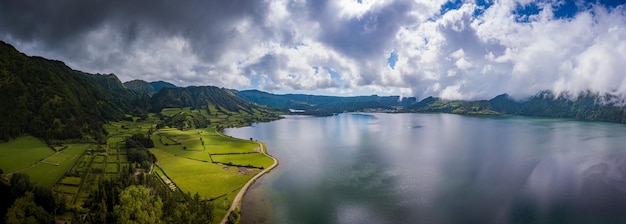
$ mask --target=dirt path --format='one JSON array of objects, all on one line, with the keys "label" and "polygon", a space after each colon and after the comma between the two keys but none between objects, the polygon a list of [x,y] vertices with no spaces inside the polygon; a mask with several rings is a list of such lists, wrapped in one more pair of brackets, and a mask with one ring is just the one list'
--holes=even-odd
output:
[{"label": "dirt path", "polygon": [[[222,219],[221,224],[225,224],[228,220],[228,216],[231,212],[240,207],[243,197],[251,185],[259,178],[263,175],[267,173],[278,165],[278,160],[267,153],[264,149],[262,144],[258,142],[260,151],[263,155],[267,156],[273,160],[273,164],[269,167],[263,170],[250,179],[241,189],[238,194],[237,194],[233,200],[233,202],[226,214],[226,216]],[[216,131],[216,133],[217,133],[223,136],[222,134]]]}]

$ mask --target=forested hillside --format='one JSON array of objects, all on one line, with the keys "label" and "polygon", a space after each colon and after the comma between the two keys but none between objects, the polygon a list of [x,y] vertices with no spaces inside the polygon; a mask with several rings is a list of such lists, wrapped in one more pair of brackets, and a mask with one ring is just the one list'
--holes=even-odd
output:
[{"label": "forested hillside", "polygon": [[[8,44],[1,42],[0,49],[0,118],[0,141],[5,141],[22,135],[29,134],[51,143],[58,141],[103,141],[106,133],[102,126],[107,122],[125,119],[129,116],[146,117],[149,111],[159,112],[164,108],[177,108],[190,107],[196,109],[217,110],[223,114],[244,112],[248,114],[271,114],[273,119],[277,119],[277,115],[269,109],[247,101],[237,96],[237,91],[210,86],[178,88],[170,83],[160,81],[148,83],[139,79],[125,85],[113,74],[102,75],[98,74],[90,74],[73,70],[62,62],[24,55]],[[257,122],[266,119],[256,118],[248,122]],[[142,88],[148,92],[135,89]],[[146,83],[152,88],[147,88]]]},{"label": "forested hillside", "polygon": [[148,95],[152,95],[164,88],[177,88],[176,86],[170,83],[162,81],[151,82],[147,82],[143,80],[134,80],[123,83],[125,87],[129,89],[138,93],[143,93]]},{"label": "forested hillside", "polygon": [[525,100],[517,101],[506,94],[499,95],[488,101],[484,100],[480,101],[453,101],[430,97],[426,98],[419,102],[407,108],[407,111],[414,112],[439,112],[474,115],[493,115],[498,114],[502,115],[506,114],[513,115],[545,117],[570,118],[582,120],[615,122],[626,123],[626,108],[618,96],[610,95],[601,95],[590,92],[582,92],[575,96],[564,94],[557,95],[550,91],[543,91]]},{"label": "forested hillside", "polygon": [[257,107],[257,106],[236,96],[236,91],[212,86],[205,86],[199,87],[191,86],[193,87],[177,88],[165,88],[151,97],[151,111],[156,112],[160,111],[164,108],[171,108],[192,107],[193,109],[206,108],[209,104],[223,110],[235,112],[239,112],[241,110],[252,113],[252,108]]},{"label": "forested hillside", "polygon": [[401,98],[398,96],[379,96],[375,95],[369,96],[340,97],[332,96],[323,96],[300,94],[289,94],[281,95],[273,94],[256,90],[238,91],[238,94],[243,98],[259,104],[263,104],[282,109],[288,109],[305,110],[305,113],[310,114],[321,115],[344,112],[360,111],[367,109],[391,109],[394,107],[403,107],[413,105],[416,101],[416,97],[411,97]]},{"label": "forested hillside", "polygon": [[123,107],[119,107],[113,100],[117,98],[112,95],[101,86],[92,80],[103,78],[99,75],[88,75],[71,69],[62,62],[49,60],[39,57],[29,57],[19,52],[9,44],[0,41],[0,101],[2,105],[0,109],[0,140],[5,140],[25,134],[30,134],[48,141],[54,139],[100,139],[104,132],[102,125],[105,121],[121,119],[124,115]]}]

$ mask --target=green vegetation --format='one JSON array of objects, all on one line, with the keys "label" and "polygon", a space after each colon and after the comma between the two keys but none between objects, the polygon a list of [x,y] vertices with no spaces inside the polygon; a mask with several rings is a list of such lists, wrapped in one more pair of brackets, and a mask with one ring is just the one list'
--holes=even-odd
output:
[{"label": "green vegetation", "polygon": [[81,181],[81,178],[79,177],[74,177],[68,176],[63,178],[60,183],[64,185],[69,185],[76,186],[80,185]]},{"label": "green vegetation", "polygon": [[143,93],[148,95],[152,95],[157,92],[161,90],[163,88],[177,88],[176,86],[170,83],[162,81],[152,82],[149,83],[145,81],[141,80],[133,80],[131,81],[123,83],[125,87],[131,90],[139,93]]},{"label": "green vegetation", "polygon": [[17,199],[9,210],[6,216],[6,223],[12,224],[25,223],[51,223],[53,220],[53,216],[46,212],[45,209],[35,203],[34,193],[30,192],[26,192],[24,196]]},{"label": "green vegetation", "polygon": [[413,112],[420,112],[435,113],[439,112],[472,115],[515,115],[545,117],[572,118],[581,120],[600,121],[604,121],[626,123],[626,110],[617,96],[609,95],[600,95],[589,92],[581,92],[575,96],[566,93],[556,94],[550,91],[543,91],[523,101],[517,101],[505,94],[500,95],[490,100],[470,101],[454,101],[444,100],[439,98],[429,97],[411,106],[406,108],[406,111]]},{"label": "green vegetation", "polygon": [[[260,170],[255,167],[268,166],[269,159],[256,152],[257,143],[221,136],[214,131],[229,127],[245,126],[253,123],[280,119],[278,113],[273,109],[244,100],[233,90],[209,86],[180,88],[162,82],[150,83],[153,91],[140,80],[134,83],[148,91],[133,91],[123,85],[115,75],[89,74],[73,70],[61,62],[23,55],[7,44],[0,42],[0,99],[6,106],[0,109],[0,169],[8,174],[1,177],[11,179],[9,186],[0,181],[3,195],[2,214],[15,202],[14,211],[41,211],[40,209],[20,208],[25,204],[31,207],[42,206],[46,215],[55,213],[58,219],[98,223],[143,221],[158,222],[170,222],[207,223],[225,216],[233,197],[248,180]],[[147,215],[137,216],[147,208],[137,207],[146,198],[151,206],[161,198],[163,205]],[[212,161],[212,154],[219,158],[218,162]],[[156,160],[160,166],[153,171]],[[34,197],[29,197],[28,191],[34,192]],[[27,201],[34,201],[35,206],[31,206]],[[168,214],[176,220],[159,214]]]},{"label": "green vegetation", "polygon": [[243,154],[221,155],[212,155],[213,161],[221,163],[231,163],[235,165],[244,166],[251,166],[263,168],[269,167],[273,162],[273,160],[262,154],[258,153],[253,153],[249,154]]},{"label": "green vegetation", "polygon": [[144,223],[146,224],[151,223],[161,223],[161,217],[163,214],[162,208],[163,204],[160,197],[150,194],[150,189],[143,186],[131,185],[123,190],[119,195],[119,204],[114,206],[114,214],[118,218],[117,223],[135,223],[139,224]]},{"label": "green vegetation", "polygon": [[32,178],[34,183],[44,187],[52,187],[72,166],[74,162],[78,160],[80,156],[90,145],[78,144],[71,144],[64,150],[60,152],[52,158],[63,158],[63,160],[58,159],[54,159],[55,163],[48,162],[47,159],[40,163],[24,171],[27,174]]},{"label": "green vegetation", "polygon": [[28,166],[54,154],[53,150],[40,140],[31,136],[23,136],[8,142],[0,143],[0,168],[6,173],[14,172],[20,169],[27,168]]},{"label": "green vegetation", "polygon": [[104,132],[102,125],[108,120],[118,120],[123,118],[124,111],[132,111],[132,105],[138,105],[134,101],[140,97],[132,91],[120,92],[113,92],[114,88],[109,82],[120,81],[113,75],[92,75],[73,70],[62,62],[49,60],[39,57],[29,57],[19,52],[10,45],[0,41],[0,73],[2,77],[0,81],[0,102],[7,106],[0,107],[0,118],[0,141],[4,141],[27,134],[40,138],[52,144],[58,140],[67,140],[96,141],[103,140]]},{"label": "green vegetation", "polygon": [[291,94],[279,95],[255,90],[238,91],[239,96],[247,100],[260,104],[282,109],[286,113],[291,109],[304,110],[304,112],[297,114],[318,115],[331,115],[334,113],[361,111],[368,109],[379,109],[394,110],[391,108],[410,106],[416,102],[416,97],[406,97],[402,98],[398,96],[379,96],[375,95],[369,96],[340,97],[330,96],[321,96],[301,94]]}]

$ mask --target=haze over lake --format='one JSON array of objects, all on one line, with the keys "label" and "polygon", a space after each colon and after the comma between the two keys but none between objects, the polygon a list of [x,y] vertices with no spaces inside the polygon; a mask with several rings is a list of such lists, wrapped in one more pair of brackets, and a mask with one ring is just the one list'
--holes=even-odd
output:
[{"label": "haze over lake", "polygon": [[251,137],[266,143],[269,153],[278,158],[281,164],[269,174],[260,179],[246,196],[242,207],[243,223],[496,223],[622,223],[626,221],[626,149],[626,126],[618,124],[515,117],[497,118],[472,117],[446,114],[341,114],[333,117],[290,116],[286,119],[268,123],[260,123],[250,127],[225,130],[227,134],[246,139]]}]

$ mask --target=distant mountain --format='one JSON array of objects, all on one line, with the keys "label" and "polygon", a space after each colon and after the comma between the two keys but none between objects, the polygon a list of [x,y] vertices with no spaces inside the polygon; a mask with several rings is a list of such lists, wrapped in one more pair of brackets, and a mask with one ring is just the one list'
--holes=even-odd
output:
[{"label": "distant mountain", "polygon": [[287,94],[283,95],[273,94],[257,90],[246,90],[237,92],[243,98],[259,104],[267,105],[285,110],[288,109],[303,110],[308,114],[323,115],[348,111],[361,111],[367,109],[386,109],[390,110],[394,107],[403,107],[411,105],[416,102],[416,97],[401,98],[398,96],[361,96],[349,97],[323,96],[300,94]]},{"label": "distant mountain", "polygon": [[133,80],[124,83],[125,87],[131,90],[139,93],[143,93],[151,96],[159,91],[164,88],[178,88],[175,85],[167,82],[161,81],[152,82],[148,82],[141,80]]},{"label": "distant mountain", "polygon": [[417,103],[406,108],[406,112],[439,112],[474,115],[511,115],[564,118],[570,118],[582,120],[615,122],[626,123],[626,108],[616,95],[601,95],[587,91],[579,93],[575,98],[567,94],[556,95],[550,91],[543,91],[523,101],[516,101],[506,94],[499,95],[488,101],[483,100],[479,101],[452,101],[429,97]]},{"label": "distant mountain", "polygon": [[158,112],[165,108],[173,108],[190,107],[194,109],[213,107],[217,110],[235,112],[244,111],[249,113],[253,113],[253,109],[260,107],[239,97],[236,90],[232,90],[213,86],[203,86],[199,87],[191,86],[193,87],[175,88],[165,88],[152,96],[150,102],[151,107],[150,110],[154,112]]},{"label": "distant mountain", "polygon": [[102,125],[106,120],[112,120],[121,119],[124,115],[125,111],[114,102],[115,97],[103,87],[111,83],[106,82],[98,83],[94,80],[106,80],[107,76],[89,75],[73,70],[60,61],[49,60],[39,57],[29,57],[19,52],[12,46],[0,41],[0,103],[0,118],[0,140],[4,140],[25,134],[30,134],[45,140],[62,139],[86,139],[101,138],[104,132]]}]

